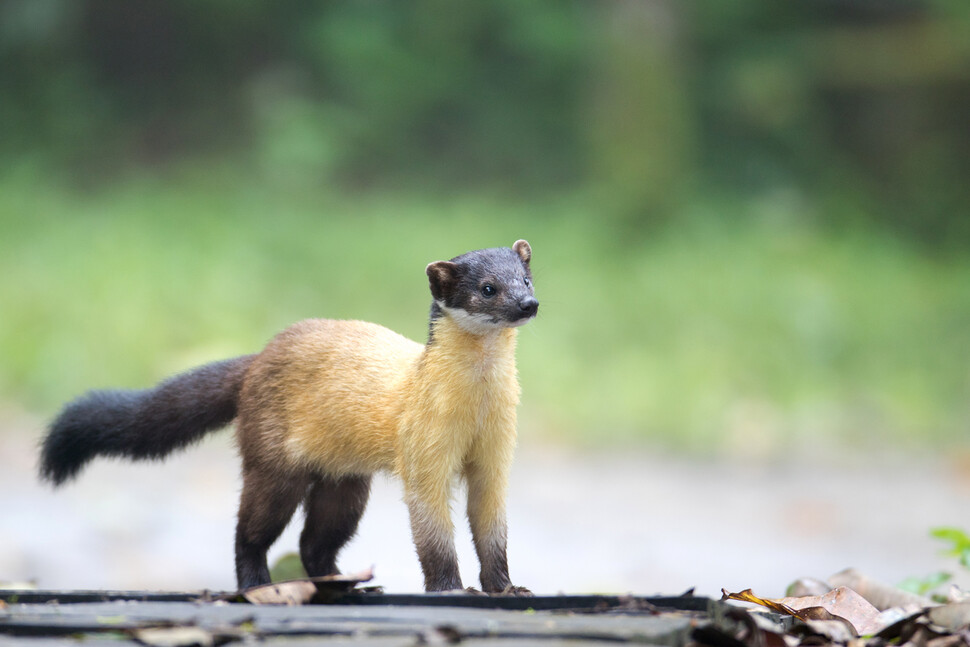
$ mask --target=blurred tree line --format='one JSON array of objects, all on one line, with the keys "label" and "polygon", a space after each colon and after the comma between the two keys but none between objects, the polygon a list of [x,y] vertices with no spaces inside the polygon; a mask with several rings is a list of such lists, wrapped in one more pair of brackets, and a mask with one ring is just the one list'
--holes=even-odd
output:
[{"label": "blurred tree line", "polygon": [[696,198],[781,193],[805,202],[812,217],[833,223],[859,217],[934,245],[970,242],[970,4],[967,0],[740,0],[727,2],[694,0],[499,0],[465,3],[431,0],[0,0],[0,162],[84,186],[99,185],[133,169],[156,169],[190,158],[225,157],[298,186],[407,187],[444,191],[485,188],[527,193],[585,186],[603,198],[601,215],[632,229],[668,221]]}]

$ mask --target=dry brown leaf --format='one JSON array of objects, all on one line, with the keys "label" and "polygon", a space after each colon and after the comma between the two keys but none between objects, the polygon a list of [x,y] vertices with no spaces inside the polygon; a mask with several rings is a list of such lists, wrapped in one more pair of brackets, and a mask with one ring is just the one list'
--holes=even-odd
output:
[{"label": "dry brown leaf", "polygon": [[802,620],[843,620],[859,635],[873,634],[882,628],[878,618],[880,612],[872,605],[854,591],[843,586],[821,596],[808,596],[777,599],[766,599],[755,596],[749,589],[736,594],[722,590],[722,599],[744,601],[760,605],[782,614],[791,615]]},{"label": "dry brown leaf", "polygon": [[354,590],[359,583],[370,581],[373,577],[373,572],[371,568],[357,573],[346,575],[337,575],[312,578],[311,581],[315,584],[317,591],[316,602],[330,602],[345,593]]},{"label": "dry brown leaf", "polygon": [[767,608],[780,614],[796,616],[796,611],[779,601],[761,598],[754,595],[751,589],[746,589],[738,593],[730,593],[722,588],[722,601],[727,600],[732,600],[753,603]]},{"label": "dry brown leaf", "polygon": [[970,602],[957,602],[931,608],[927,612],[927,616],[931,622],[950,632],[954,632],[964,629],[970,628]]},{"label": "dry brown leaf", "polygon": [[243,597],[249,602],[254,604],[281,605],[295,606],[304,604],[314,597],[317,591],[316,585],[311,580],[294,580],[280,583],[258,586],[242,591]]},{"label": "dry brown leaf", "polygon": [[150,647],[187,647],[195,645],[201,647],[211,647],[215,641],[211,632],[196,626],[177,626],[176,627],[146,628],[133,631],[131,635],[139,642]]},{"label": "dry brown leaf", "polygon": [[960,602],[970,602],[970,591],[965,590],[955,584],[951,584],[947,589],[945,596],[946,601],[951,603]]},{"label": "dry brown leaf", "polygon": [[[762,613],[728,606],[712,623],[699,625],[692,632],[692,640],[688,643],[688,647],[742,647],[746,646],[757,647],[797,647],[798,641],[794,636],[785,635],[784,625]],[[742,593],[746,596],[750,591]]]},{"label": "dry brown leaf", "polygon": [[807,629],[814,635],[822,636],[833,643],[846,644],[857,636],[853,629],[846,621],[842,620],[808,619],[810,620],[803,620]]},{"label": "dry brown leaf", "polygon": [[926,647],[936,639],[940,637],[940,635],[924,624],[917,623],[913,629],[911,634],[903,645],[907,645],[911,647]]},{"label": "dry brown leaf", "polygon": [[901,607],[910,612],[914,612],[934,604],[931,600],[872,579],[854,569],[849,568],[835,574],[828,578],[828,583],[834,588],[842,586],[852,589],[881,611],[891,608]]},{"label": "dry brown leaf", "polygon": [[360,583],[367,582],[373,579],[373,569],[370,568],[356,573],[331,575],[312,578],[310,580],[318,585],[318,588],[349,589]]},{"label": "dry brown leaf", "polygon": [[800,620],[807,621],[841,622],[844,624],[849,624],[852,629],[855,627],[844,618],[832,613],[822,606],[811,606],[800,609],[795,609],[797,616]]},{"label": "dry brown leaf", "polygon": [[292,606],[306,604],[318,593],[324,596],[351,590],[359,583],[370,581],[373,577],[373,569],[368,569],[357,573],[333,575],[275,583],[251,588],[240,592],[245,599],[254,604],[283,604]]},{"label": "dry brown leaf", "polygon": [[965,647],[966,643],[966,638],[959,634],[953,634],[938,637],[927,641],[926,647]]},{"label": "dry brown leaf", "polygon": [[779,601],[796,610],[807,610],[813,607],[819,607],[836,617],[846,621],[861,635],[869,635],[877,632],[882,628],[882,624],[879,620],[879,610],[854,590],[846,587],[839,587],[821,596],[809,596],[797,598],[784,598]]},{"label": "dry brown leaf", "polygon": [[811,578],[800,578],[791,584],[788,588],[789,597],[801,597],[815,595],[821,596],[835,588],[822,580]]}]

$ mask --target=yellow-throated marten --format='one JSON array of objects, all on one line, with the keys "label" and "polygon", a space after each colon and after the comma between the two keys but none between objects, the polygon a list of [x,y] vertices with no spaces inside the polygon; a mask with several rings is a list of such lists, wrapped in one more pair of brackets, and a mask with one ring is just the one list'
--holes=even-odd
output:
[{"label": "yellow-throated marten", "polygon": [[337,573],[336,554],[354,534],[368,498],[373,472],[395,472],[403,481],[413,536],[428,591],[461,589],[449,504],[453,479],[459,474],[467,483],[467,513],[481,567],[480,579],[484,592],[529,593],[510,584],[506,555],[506,493],[516,434],[516,409],[519,393],[514,357],[516,327],[535,317],[538,307],[531,280],[529,244],[521,239],[511,247],[480,250],[426,266],[432,297],[429,338],[424,347],[376,324],[356,321],[304,320],[277,335],[261,353],[210,364],[166,380],[153,389],[93,391],[68,404],[53,423],[42,445],[40,476],[60,486],[96,455],[158,460],[236,419],[243,478],[235,545],[237,582],[241,589],[270,582],[266,554],[301,502],[307,517],[300,539],[300,557],[310,577]]}]

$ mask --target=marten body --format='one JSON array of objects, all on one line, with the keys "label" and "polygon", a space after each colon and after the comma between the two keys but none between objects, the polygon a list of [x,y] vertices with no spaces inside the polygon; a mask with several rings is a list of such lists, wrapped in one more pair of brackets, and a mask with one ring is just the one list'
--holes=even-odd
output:
[{"label": "marten body", "polygon": [[454,476],[464,477],[468,490],[468,516],[481,566],[480,581],[486,592],[528,593],[510,584],[506,555],[505,499],[516,436],[516,411],[519,395],[514,356],[517,326],[529,321],[537,311],[529,266],[532,250],[524,240],[510,248],[480,250],[427,266],[433,301],[428,343],[423,346],[378,325],[357,321],[305,320],[276,336],[261,353],[207,365],[144,391],[97,391],[70,403],[52,425],[43,445],[41,475],[58,485],[72,477],[96,454],[158,459],[235,419],[242,463],[243,485],[235,543],[238,586],[244,588],[269,582],[266,552],[302,502],[307,517],[300,541],[301,557],[309,576],[337,573],[336,554],[355,532],[368,498],[371,475],[381,471],[396,474],[403,482],[415,544],[428,591],[461,589],[449,506]]}]

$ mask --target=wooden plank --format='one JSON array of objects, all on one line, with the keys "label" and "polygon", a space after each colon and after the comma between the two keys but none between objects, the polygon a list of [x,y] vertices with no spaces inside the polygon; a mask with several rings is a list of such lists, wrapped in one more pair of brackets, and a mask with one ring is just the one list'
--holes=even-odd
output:
[{"label": "wooden plank", "polygon": [[13,603],[40,604],[56,602],[61,603],[77,603],[119,601],[168,602],[186,602],[202,600],[212,600],[231,594],[223,592],[198,591],[192,592],[117,591],[105,590],[74,590],[70,591],[15,589],[0,589],[0,599],[8,604]]},{"label": "wooden plank", "polygon": [[379,605],[474,608],[490,609],[548,611],[554,610],[569,611],[601,611],[622,610],[639,611],[673,610],[707,612],[712,602],[710,598],[688,596],[662,597],[588,595],[566,595],[525,597],[441,594],[393,594],[349,593],[335,599],[330,603],[341,605]]},{"label": "wooden plank", "polygon": [[[368,592],[335,593],[328,591],[326,604],[358,606],[389,606],[454,607],[488,609],[550,611],[555,610],[588,612],[622,610],[632,611],[671,610],[707,612],[712,602],[710,598],[687,596],[621,596],[599,595],[566,595],[523,597],[456,594],[391,594]],[[83,591],[0,590],[0,600],[10,603],[42,604],[56,602],[63,604],[120,601],[163,602],[189,602],[238,599],[238,594],[231,592],[213,592]]]},{"label": "wooden plank", "polygon": [[27,637],[47,637],[87,634],[133,635],[138,630],[153,627],[192,626],[201,628],[224,640],[236,640],[249,636],[258,638],[307,636],[364,639],[427,636],[430,642],[444,642],[447,636],[464,639],[515,641],[554,640],[592,641],[633,641],[678,647],[682,646],[700,614],[695,612],[647,613],[574,613],[543,611],[526,612],[510,610],[447,606],[396,605],[392,604],[340,605],[268,606],[218,602],[116,600],[111,602],[15,603],[0,611],[0,635]]}]

